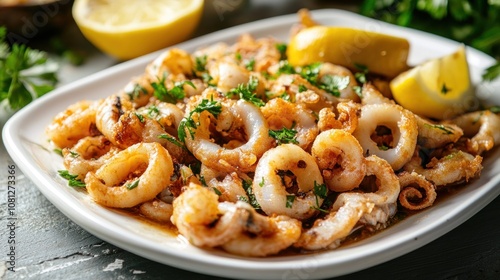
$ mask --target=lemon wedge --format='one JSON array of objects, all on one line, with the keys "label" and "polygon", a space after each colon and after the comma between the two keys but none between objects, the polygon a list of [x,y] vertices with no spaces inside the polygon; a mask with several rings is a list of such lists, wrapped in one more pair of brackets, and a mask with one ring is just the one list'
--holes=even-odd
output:
[{"label": "lemon wedge", "polygon": [[469,70],[466,55],[465,47],[461,46],[457,51],[448,55],[425,62],[399,75],[390,82],[390,86],[394,99],[403,107],[423,116],[440,120],[447,119],[468,111],[469,107],[473,105],[475,100],[474,88],[471,82]]},{"label": "lemon wedge", "polygon": [[409,42],[404,38],[373,32],[353,28],[317,25],[303,29],[293,36],[290,41],[287,50],[288,59],[290,64],[296,66],[301,66],[317,62],[329,62],[347,67],[355,70],[359,64],[367,67],[370,72],[379,74],[391,78],[408,69],[407,63],[407,59],[409,51]]},{"label": "lemon wedge", "polygon": [[119,59],[129,59],[149,53],[180,42],[188,38],[198,25],[202,13],[204,0],[148,0],[140,1],[118,0],[75,0],[72,11],[73,17],[84,36],[100,50]]}]

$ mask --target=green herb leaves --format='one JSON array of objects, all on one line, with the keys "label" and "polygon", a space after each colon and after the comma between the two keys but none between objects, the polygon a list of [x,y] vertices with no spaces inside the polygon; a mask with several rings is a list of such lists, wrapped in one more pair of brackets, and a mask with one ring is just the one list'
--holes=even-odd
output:
[{"label": "green herb leaves", "polygon": [[265,105],[265,102],[261,99],[256,96],[255,92],[257,88],[259,82],[257,78],[253,76],[250,76],[250,78],[247,84],[242,84],[238,85],[238,87],[230,90],[226,95],[230,97],[235,95],[242,99],[252,103],[257,106],[261,107]]},{"label": "green herb leaves", "polygon": [[59,175],[63,178],[67,180],[68,180],[68,185],[72,187],[79,188],[85,188],[86,186],[84,182],[79,179],[77,179],[78,177],[78,175],[74,175],[69,173],[67,170],[58,170]]},{"label": "green herb leaves", "polygon": [[316,86],[337,97],[341,96],[340,95],[340,91],[348,87],[350,80],[350,76],[343,76],[326,74],[321,77],[319,76],[322,63],[312,63],[314,64],[307,65],[302,68],[300,74],[303,78],[310,82],[312,85]]},{"label": "green herb leaves", "polygon": [[11,109],[16,110],[25,106],[35,99],[53,90],[57,82],[56,72],[58,71],[59,67],[57,63],[49,59],[47,53],[29,48],[25,45],[13,44],[11,50],[5,41],[6,31],[5,27],[0,27],[0,102],[7,100]]},{"label": "green herb leaves", "polygon": [[361,14],[399,25],[411,27],[447,37],[478,49],[493,56],[497,59],[497,63],[483,73],[483,78],[486,82],[500,77],[500,68],[498,60],[500,57],[500,27],[498,23],[500,20],[500,2],[489,0],[462,0],[444,1],[422,0],[388,0],[384,1],[368,0],[364,0],[360,9]]},{"label": "green herb leaves", "polygon": [[275,139],[278,145],[290,143],[296,144],[300,143],[296,140],[296,135],[298,132],[292,128],[291,129],[285,128],[284,128],[277,130],[269,130],[269,136],[270,136]]},{"label": "green herb leaves", "polygon": [[220,114],[222,110],[222,105],[218,102],[213,100],[203,99],[200,104],[191,111],[188,116],[183,118],[179,125],[178,132],[178,137],[181,142],[184,142],[186,137],[186,128],[193,140],[195,134],[194,130],[198,127],[199,123],[192,119],[195,113],[199,114],[205,111],[210,112],[215,118]]},{"label": "green herb leaves", "polygon": [[180,82],[175,82],[174,87],[168,89],[165,81],[166,77],[164,76],[156,82],[150,83],[154,90],[154,96],[160,100],[166,102],[174,104],[185,97],[184,85],[188,85],[192,87],[192,88],[196,88],[194,84],[191,81],[187,80]]}]

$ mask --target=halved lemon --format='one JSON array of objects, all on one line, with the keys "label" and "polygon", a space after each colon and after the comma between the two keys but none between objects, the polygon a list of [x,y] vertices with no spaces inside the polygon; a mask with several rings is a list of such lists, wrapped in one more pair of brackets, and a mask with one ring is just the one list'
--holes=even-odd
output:
[{"label": "halved lemon", "polygon": [[202,13],[204,0],[146,0],[140,1],[118,0],[75,0],[72,11],[74,19],[84,36],[99,49],[106,53],[119,59],[129,59],[143,55],[180,42],[189,38],[199,23]]},{"label": "halved lemon", "polygon": [[291,38],[287,51],[288,60],[291,65],[300,66],[318,62],[329,62],[347,67],[352,69],[356,69],[358,65],[366,66],[370,72],[386,76],[392,78],[404,71],[408,69],[407,63],[407,59],[409,52],[409,42],[404,38],[347,27],[326,26],[318,25],[303,29]]},{"label": "halved lemon", "polygon": [[461,46],[457,51],[448,55],[438,58],[430,60],[415,67],[410,70],[399,75],[390,82],[390,86],[393,96],[397,103],[415,113],[423,116],[440,120],[447,119],[463,113],[469,110],[470,106],[475,105],[475,97],[474,88],[471,82],[465,47]]}]

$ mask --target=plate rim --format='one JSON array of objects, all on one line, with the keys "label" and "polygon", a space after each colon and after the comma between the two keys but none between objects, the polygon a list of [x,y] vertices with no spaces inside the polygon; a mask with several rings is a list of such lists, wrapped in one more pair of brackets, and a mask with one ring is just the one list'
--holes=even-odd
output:
[{"label": "plate rim", "polygon": [[[18,112],[8,120],[3,129],[2,137],[8,153],[24,174],[33,182],[46,198],[66,216],[90,233],[108,242],[133,253],[161,263],[196,272],[217,276],[251,278],[256,277],[253,273],[257,268],[261,273],[254,279],[277,278],[285,272],[295,271],[294,267],[303,267],[304,259],[300,258],[249,258],[243,258],[235,256],[211,256],[217,261],[207,261],[204,255],[189,257],[172,249],[165,257],[165,251],[154,247],[150,242],[140,242],[130,244],[130,236],[122,234],[110,225],[99,224],[103,229],[95,228],[95,218],[91,212],[84,212],[77,215],[78,206],[68,205],[63,198],[67,198],[67,194],[49,186],[53,183],[53,178],[43,173],[32,171],[37,168],[30,161],[31,157],[25,147],[21,146],[19,140],[24,137],[17,128],[28,118],[31,111],[35,111],[52,100],[62,96],[66,96],[79,87],[86,85],[92,81],[101,80],[146,63],[157,57],[162,50],[111,67],[61,87],[33,102]],[[358,271],[400,256],[416,249],[440,237],[464,222],[476,213],[499,195],[500,191],[494,188],[500,181],[500,174],[491,178],[480,190],[473,193],[466,201],[473,202],[482,201],[479,204],[469,203],[468,207],[456,208],[454,212],[447,213],[442,219],[451,221],[443,226],[442,221],[438,220],[428,224],[404,240],[395,243],[381,251],[376,250],[365,256],[353,256],[335,264],[336,271],[332,271],[328,258],[324,258],[328,253],[310,254],[318,258],[317,269],[310,274],[318,278],[338,276]],[[205,41],[215,41],[219,38],[232,37],[241,30],[250,29],[258,29],[269,23],[289,24],[297,21],[297,14],[289,14],[239,25],[198,37],[177,45],[177,47],[200,44]],[[326,16],[341,16],[375,22],[385,27],[389,26],[402,32],[410,30],[419,36],[432,37],[449,44],[456,45],[454,41],[421,31],[392,25],[387,23],[367,18],[349,11],[333,9],[311,10],[312,18],[322,18]],[[471,50],[484,61],[495,60],[485,54],[475,50]],[[363,263],[355,268],[341,266],[354,260]],[[439,229],[439,234],[431,233],[430,229]],[[186,262],[196,262],[197,268]],[[374,254],[378,256],[376,260],[372,259]],[[227,267],[228,262],[235,266]],[[110,238],[112,234],[116,234],[114,238]],[[145,247],[149,252],[143,252]]]}]

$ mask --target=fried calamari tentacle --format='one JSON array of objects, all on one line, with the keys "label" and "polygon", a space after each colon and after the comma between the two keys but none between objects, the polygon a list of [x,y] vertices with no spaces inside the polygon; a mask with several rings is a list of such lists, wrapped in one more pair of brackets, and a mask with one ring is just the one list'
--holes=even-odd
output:
[{"label": "fried calamari tentacle", "polygon": [[407,209],[412,210],[420,210],[432,206],[437,196],[434,184],[427,180],[424,176],[419,174],[415,172],[411,172],[402,171],[398,176],[401,187],[401,191],[399,195],[399,201],[402,206]]},{"label": "fried calamari tentacle", "polygon": [[463,129],[464,133],[467,137],[471,137],[470,143],[468,144],[469,152],[473,154],[480,155],[484,152],[490,150],[496,145],[500,143],[500,116],[488,110],[468,113],[453,119],[450,122],[457,125]]}]

